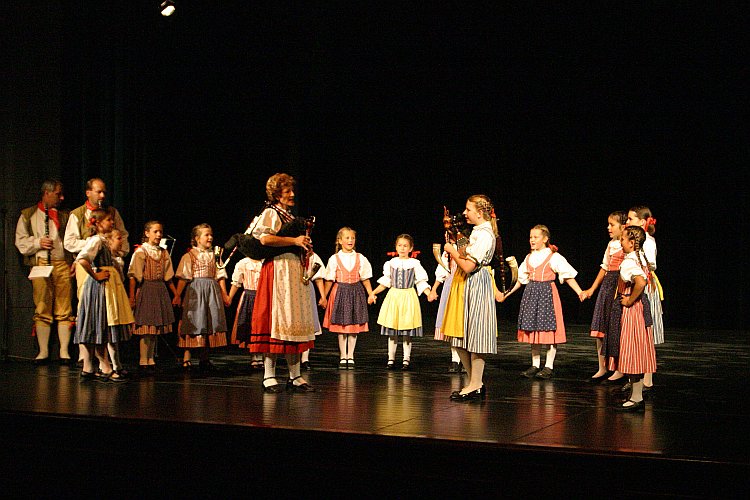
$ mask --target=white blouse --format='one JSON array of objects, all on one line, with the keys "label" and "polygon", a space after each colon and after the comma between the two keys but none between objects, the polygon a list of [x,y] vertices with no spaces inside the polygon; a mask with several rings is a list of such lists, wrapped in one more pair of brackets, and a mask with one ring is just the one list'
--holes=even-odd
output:
[{"label": "white blouse", "polygon": [[414,258],[401,259],[400,257],[394,257],[385,263],[383,267],[383,276],[377,280],[378,283],[389,288],[391,287],[391,269],[405,269],[403,270],[413,269],[415,276],[415,284],[418,294],[422,294],[426,289],[430,288],[428,281],[428,276],[420,261]]},{"label": "white blouse", "polygon": [[[148,242],[144,242],[136,249],[132,256],[128,270],[128,277],[135,278],[138,282],[142,281],[145,268],[145,259],[148,257],[161,263],[162,261],[162,251],[164,251],[161,247],[152,245]],[[171,263],[171,259],[168,258],[163,261],[165,264],[163,270],[163,277],[164,281],[170,281],[174,275],[174,271]]]},{"label": "white blouse", "polygon": [[466,249],[466,253],[478,261],[482,265],[488,265],[492,259],[495,249],[495,244],[496,240],[492,228],[490,221],[486,221],[474,226],[469,239],[469,243]]},{"label": "white blouse", "polygon": [[[528,258],[523,260],[518,270],[518,280],[521,284],[525,285],[529,283],[529,270],[527,266],[527,260],[529,265],[535,268],[542,264],[552,251],[549,247],[543,249],[532,251]],[[560,283],[562,283],[567,279],[571,279],[577,277],[577,272],[560,253],[554,252],[549,262],[550,267],[558,276]]]},{"label": "white blouse", "polygon": [[[181,279],[189,281],[193,279],[193,272],[192,259],[188,252],[181,258],[176,272],[176,276]],[[203,268],[209,268],[215,260],[213,251],[211,249],[207,250],[193,246],[192,250],[194,250],[197,254],[196,258]],[[221,269],[217,268],[215,278],[218,282],[218,280],[227,278],[226,268]]]},{"label": "white blouse", "polygon": [[339,250],[338,252],[330,257],[327,265],[325,268],[325,274],[324,278],[329,281],[335,281],[336,276],[336,272],[338,268],[337,255],[346,271],[352,271],[355,264],[357,255],[359,255],[359,272],[360,280],[364,280],[372,278],[373,274],[371,264],[365,256],[356,252],[344,252],[343,250]]},{"label": "white blouse", "polygon": [[245,257],[238,262],[233,271],[231,282],[231,285],[238,287],[242,287],[246,290],[257,290],[258,283],[262,266],[262,262],[257,260],[251,259],[249,257]]},{"label": "white blouse", "polygon": [[655,239],[652,235],[646,234],[646,239],[643,245],[642,249],[645,254],[646,259],[648,260],[649,264],[653,266],[653,269],[656,269],[657,248]]},{"label": "white blouse", "polygon": [[[641,266],[638,262],[635,251],[625,255],[625,257],[620,267],[620,276],[623,281],[628,282],[632,282],[635,276],[640,276],[645,279],[647,278],[646,274]],[[641,259],[643,259],[645,255],[641,254]]]}]

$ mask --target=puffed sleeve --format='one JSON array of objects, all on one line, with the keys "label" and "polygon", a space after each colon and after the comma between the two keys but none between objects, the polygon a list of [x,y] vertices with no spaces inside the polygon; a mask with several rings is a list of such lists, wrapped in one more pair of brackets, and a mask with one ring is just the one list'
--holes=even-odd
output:
[{"label": "puffed sleeve", "polygon": [[324,279],[328,281],[335,281],[336,275],[337,266],[336,259],[336,253],[329,258],[328,263],[325,267]]},{"label": "puffed sleeve", "polygon": [[442,252],[441,259],[445,267],[441,266],[440,265],[436,266],[435,275],[435,281],[442,283],[444,283],[446,278],[451,274],[446,269],[449,265],[450,260],[449,259],[449,254],[446,252]]},{"label": "puffed sleeve", "polygon": [[251,232],[252,236],[259,240],[265,235],[275,235],[281,227],[282,223],[276,211],[270,208],[266,208],[261,214],[254,227]]},{"label": "puffed sleeve", "polygon": [[415,284],[418,294],[422,294],[425,290],[431,288],[428,282],[429,278],[427,272],[421,264],[418,259],[411,259],[414,260]]},{"label": "puffed sleeve", "polygon": [[188,280],[186,281],[192,280],[193,276],[192,271],[192,260],[190,256],[189,252],[184,254],[179,263],[176,271],[176,275],[179,279]]},{"label": "puffed sleeve", "polygon": [[527,263],[528,255],[522,262],[518,268],[518,282],[524,285],[529,284],[529,273]]},{"label": "puffed sleeve", "polygon": [[311,278],[311,282],[319,279],[328,279],[325,277],[327,273],[326,268],[321,258],[315,253],[313,253],[313,263],[317,263],[321,266],[315,274]]},{"label": "puffed sleeve", "polygon": [[556,252],[555,252],[552,257],[550,261],[550,267],[557,273],[560,283],[562,283],[567,279],[571,279],[577,277],[577,272],[568,262],[563,256]]},{"label": "puffed sleeve", "polygon": [[359,253],[359,259],[360,263],[359,274],[361,280],[371,279],[373,275],[372,267],[368,259],[363,255]]},{"label": "puffed sleeve", "polygon": [[225,280],[228,279],[228,275],[226,269],[227,268],[216,268],[216,275],[215,277],[216,281],[223,279]]},{"label": "puffed sleeve", "polygon": [[383,276],[377,280],[378,283],[386,287],[391,288],[391,262],[389,259],[383,266]]},{"label": "puffed sleeve", "polygon": [[243,262],[239,262],[234,268],[231,280],[231,286],[241,287],[243,282],[244,264]]},{"label": "puffed sleeve", "polygon": [[163,266],[163,278],[165,282],[171,281],[174,276],[174,271],[172,261],[168,251],[162,249],[162,253],[161,253],[164,265]]},{"label": "puffed sleeve", "polygon": [[86,260],[92,262],[97,255],[102,245],[102,240],[97,234],[86,239],[83,249],[80,251],[75,260]]},{"label": "puffed sleeve", "polygon": [[494,249],[495,240],[486,229],[476,228],[471,233],[469,245],[466,248],[466,253],[475,259],[482,265],[487,265],[491,260]]},{"label": "puffed sleeve", "polygon": [[600,266],[602,270],[608,271],[609,269],[609,264],[611,259],[610,252],[610,248],[608,245],[605,250],[601,265]]},{"label": "puffed sleeve", "polygon": [[134,278],[140,283],[143,279],[143,275],[145,267],[145,252],[141,246],[132,254],[128,270],[128,278]]},{"label": "puffed sleeve", "polygon": [[71,213],[69,216],[64,235],[64,248],[69,252],[77,254],[82,250],[85,244],[85,240],[80,233],[79,226],[79,221],[76,215]]},{"label": "puffed sleeve", "polygon": [[639,276],[646,277],[645,273],[641,267],[634,260],[630,259],[625,259],[622,263],[620,267],[620,276],[624,282],[632,282],[635,276]]}]

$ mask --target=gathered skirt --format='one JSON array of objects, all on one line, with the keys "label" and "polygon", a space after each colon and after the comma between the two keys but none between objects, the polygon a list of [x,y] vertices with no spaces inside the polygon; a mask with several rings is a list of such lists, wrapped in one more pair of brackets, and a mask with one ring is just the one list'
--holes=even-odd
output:
[{"label": "gathered skirt", "polygon": [[556,285],[554,281],[530,281],[526,286],[522,297],[519,311],[517,341],[532,344],[560,344],[566,342],[566,335],[560,298]]},{"label": "gathered skirt", "polygon": [[603,338],[606,332],[606,328],[609,321],[609,316],[615,297],[618,281],[619,271],[607,271],[601,283],[597,297],[594,309],[590,331],[590,337]]},{"label": "gathered skirt", "polygon": [[129,300],[119,273],[114,267],[104,266],[100,270],[107,270],[110,274],[109,278],[100,283],[88,275],[81,288],[76,323],[76,329],[73,340],[75,344],[94,344],[98,345],[123,342],[131,339],[134,320],[133,314],[129,304]]},{"label": "gathered skirt", "polygon": [[453,279],[453,274],[449,274],[446,278],[442,288],[435,323],[434,340],[445,340],[445,336],[443,335],[442,326],[451,286]]},{"label": "gathered skirt", "polygon": [[471,353],[484,354],[496,354],[498,329],[496,309],[494,299],[494,280],[492,275],[485,266],[469,275],[459,268],[455,272],[451,285],[442,326],[443,334],[453,347],[462,348]]},{"label": "gathered skirt", "polygon": [[227,346],[226,337],[227,325],[222,297],[218,282],[214,278],[194,278],[186,288],[183,304],[183,313],[180,321],[178,347],[185,348],[212,347],[210,348]]},{"label": "gathered skirt", "polygon": [[418,297],[414,288],[401,289],[391,287],[387,293],[380,310],[377,321],[381,328],[381,335],[396,336],[423,337],[421,310]]},{"label": "gathered skirt", "polygon": [[368,321],[367,297],[364,285],[360,282],[350,284],[335,282],[331,290],[328,305],[324,318],[323,326],[333,333],[354,334],[369,331]]},{"label": "gathered skirt", "polygon": [[135,319],[135,329],[134,334],[139,335],[154,335],[163,334],[171,332],[175,318],[173,309],[166,284],[161,280],[144,280],[136,296],[136,303],[134,315]]},{"label": "gathered skirt", "polygon": [[243,289],[237,309],[231,335],[231,343],[237,345],[241,348],[245,348],[250,339],[251,334],[252,314],[253,313],[256,291],[254,290]]}]

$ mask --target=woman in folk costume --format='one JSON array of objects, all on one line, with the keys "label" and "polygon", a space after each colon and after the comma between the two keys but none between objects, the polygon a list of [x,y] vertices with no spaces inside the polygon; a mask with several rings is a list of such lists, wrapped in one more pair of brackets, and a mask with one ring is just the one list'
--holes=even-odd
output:
[{"label": "woman in folk costume", "polygon": [[[277,381],[276,374],[276,357],[281,354],[286,356],[289,374],[285,389],[297,392],[311,392],[315,390],[301,375],[301,353],[313,347],[315,338],[314,303],[309,289],[310,283],[303,281],[304,273],[299,253],[290,251],[264,260],[258,284],[252,320],[252,332],[249,344],[250,352],[264,353],[264,370],[263,391],[270,393],[282,392],[285,386]],[[294,217],[289,211],[295,204],[295,179],[286,173],[277,173],[270,177],[265,185],[268,205],[247,231],[265,247],[280,247],[295,246],[306,253],[312,250],[312,242],[309,235],[289,236],[276,235],[285,223],[293,221]]]}]

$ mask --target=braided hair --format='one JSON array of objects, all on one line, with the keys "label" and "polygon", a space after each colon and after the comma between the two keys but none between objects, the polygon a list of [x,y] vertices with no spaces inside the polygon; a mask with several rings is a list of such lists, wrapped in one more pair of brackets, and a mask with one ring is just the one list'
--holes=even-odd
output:
[{"label": "braided hair", "polygon": [[640,266],[644,268],[644,262],[645,260],[646,267],[650,269],[650,264],[647,259],[644,252],[641,250],[646,239],[646,234],[643,228],[636,226],[627,226],[623,231],[623,235],[633,242],[634,246],[633,249]]},{"label": "braided hair", "polygon": [[488,196],[481,194],[475,194],[468,198],[468,201],[474,203],[478,211],[480,211],[484,220],[490,221],[491,223],[494,235],[498,237],[499,233],[497,226],[497,221],[494,210],[494,206],[491,200]]}]

